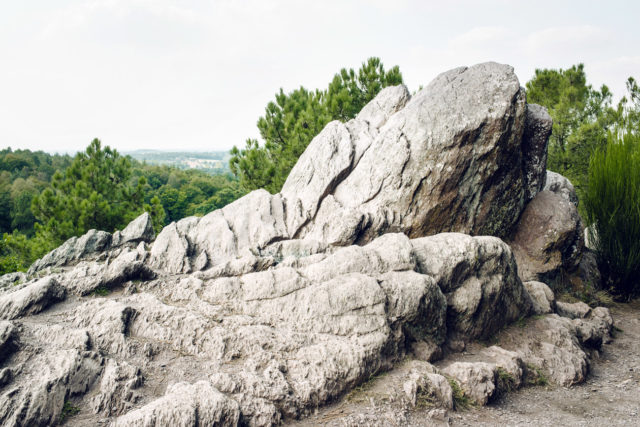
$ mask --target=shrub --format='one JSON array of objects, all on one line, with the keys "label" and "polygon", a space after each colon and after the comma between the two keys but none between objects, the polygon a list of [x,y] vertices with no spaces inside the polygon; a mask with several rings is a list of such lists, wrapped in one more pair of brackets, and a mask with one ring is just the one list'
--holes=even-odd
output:
[{"label": "shrub", "polygon": [[594,245],[598,263],[605,286],[619,299],[627,301],[640,294],[640,134],[627,132],[619,134],[610,134],[606,146],[595,151],[590,160],[588,186],[584,200],[589,226],[589,237]]}]

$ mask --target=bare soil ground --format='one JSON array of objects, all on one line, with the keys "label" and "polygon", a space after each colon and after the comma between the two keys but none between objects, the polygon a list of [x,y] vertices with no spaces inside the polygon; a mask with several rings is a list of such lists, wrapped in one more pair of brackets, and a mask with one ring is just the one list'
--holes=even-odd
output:
[{"label": "bare soil ground", "polygon": [[426,407],[409,408],[394,398],[401,389],[401,381],[406,378],[406,368],[403,364],[360,387],[334,404],[319,409],[317,413],[303,420],[291,421],[285,424],[300,426],[503,426],[640,426],[640,299],[630,304],[621,304],[610,308],[616,325],[615,340],[605,345],[599,355],[592,360],[590,373],[585,383],[568,388],[558,386],[528,387],[507,394],[484,407],[477,407],[462,411],[448,411]]}]

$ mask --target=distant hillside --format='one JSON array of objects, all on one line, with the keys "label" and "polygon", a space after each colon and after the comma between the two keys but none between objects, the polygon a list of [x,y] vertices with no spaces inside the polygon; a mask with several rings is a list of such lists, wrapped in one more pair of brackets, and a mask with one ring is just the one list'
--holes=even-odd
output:
[{"label": "distant hillside", "polygon": [[198,152],[178,151],[174,152],[155,150],[137,150],[122,153],[128,155],[139,161],[144,161],[148,164],[173,166],[182,169],[196,169],[211,174],[219,174],[229,172],[228,162],[230,156],[228,151]]}]

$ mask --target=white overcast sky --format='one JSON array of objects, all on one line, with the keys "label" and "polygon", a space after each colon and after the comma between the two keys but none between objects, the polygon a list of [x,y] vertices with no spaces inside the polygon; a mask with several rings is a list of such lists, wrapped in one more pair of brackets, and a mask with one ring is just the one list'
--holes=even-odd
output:
[{"label": "white overcast sky", "polygon": [[491,1],[331,0],[302,1],[284,0],[87,0],[0,0],[0,148],[8,146],[57,152],[82,150],[95,136],[121,151],[136,149],[191,150],[228,150],[234,145],[244,145],[245,138],[258,136],[255,123],[280,86],[289,91],[301,85],[310,88],[325,88],[335,72],[344,66],[356,68],[369,56],[379,56],[387,68],[398,64],[411,91],[449,68],[491,60],[513,65],[522,85],[533,76],[535,68],[564,68],[583,61],[589,82],[596,86],[606,83],[618,98],[624,94],[624,82],[630,74],[640,79],[640,1],[495,0]]}]

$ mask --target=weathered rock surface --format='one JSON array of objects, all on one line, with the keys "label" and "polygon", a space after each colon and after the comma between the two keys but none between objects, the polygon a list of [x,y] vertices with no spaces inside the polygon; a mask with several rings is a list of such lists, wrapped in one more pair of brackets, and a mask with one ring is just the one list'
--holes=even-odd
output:
[{"label": "weathered rock surface", "polygon": [[496,366],[489,363],[483,362],[470,363],[468,362],[456,362],[443,369],[444,373],[456,379],[465,395],[472,399],[473,403],[484,405],[493,397],[496,391],[497,375]]},{"label": "weathered rock surface", "polygon": [[509,246],[497,238],[485,236],[473,237],[457,233],[442,233],[437,235],[413,240],[414,251],[418,269],[422,273],[435,278],[437,283],[447,296],[449,334],[452,338],[465,340],[484,339],[492,335],[503,326],[529,314],[532,306],[531,300],[518,278],[516,264]]},{"label": "weathered rock surface", "polygon": [[33,274],[47,267],[55,267],[67,265],[84,257],[102,252],[109,247],[111,240],[111,234],[103,231],[91,230],[81,237],[72,237],[59,247],[46,255],[41,259],[36,261],[30,268],[28,273]]},{"label": "weathered rock surface", "polygon": [[[585,378],[588,349],[598,349],[613,324],[606,310],[596,309],[573,319],[545,314],[540,329],[507,346],[478,353],[484,360],[457,361],[450,350],[493,338],[510,323],[534,313],[552,313],[556,307],[544,284],[523,286],[512,248],[499,238],[510,234],[529,198],[544,200],[544,153],[550,120],[541,108],[525,105],[525,96],[510,66],[489,63],[445,72],[412,99],[404,86],[384,89],[356,118],[346,123],[332,122],[311,142],[278,195],[259,190],[201,218],[185,218],[164,228],[153,242],[149,215],[143,215],[115,234],[93,231],[68,241],[34,264],[25,277],[7,279],[0,298],[0,324],[0,425],[49,425],[59,421],[65,401],[79,407],[78,419],[87,424],[110,423],[117,425],[274,425],[306,416],[381,372],[400,364],[411,351],[425,360],[411,362],[396,384],[403,404],[417,406],[428,402],[452,409],[454,379],[469,398],[483,404],[505,388],[504,373],[514,378],[509,387],[519,387],[527,373],[525,362],[550,370],[549,377],[565,385]],[[542,249],[560,253],[561,263],[573,263],[570,249],[554,241]],[[441,370],[428,363],[446,355],[446,367]],[[560,306],[559,313],[571,313],[571,307]]]},{"label": "weathered rock surface", "polygon": [[523,283],[533,302],[533,312],[538,315],[552,313],[556,311],[556,303],[554,293],[545,283],[533,281]]},{"label": "weathered rock surface", "polygon": [[160,232],[152,251],[152,265],[167,272],[184,273],[218,265],[237,257],[258,253],[271,243],[282,240],[303,238],[335,245],[364,244],[387,232],[402,232],[412,238],[448,231],[506,236],[524,208],[526,188],[531,196],[544,180],[535,173],[544,170],[542,155],[546,118],[535,106],[531,109],[527,138],[527,160],[523,154],[523,136],[527,114],[524,93],[511,67],[492,63],[458,68],[442,74],[410,100],[406,87],[386,88],[354,119],[346,123],[332,122],[314,139],[291,172],[280,194],[272,195],[262,190],[256,191],[222,209],[200,218],[186,218]]},{"label": "weathered rock surface", "polygon": [[112,237],[111,246],[118,246],[130,242],[134,242],[136,243],[142,241],[147,242],[151,242],[155,236],[151,219],[151,217],[148,212],[145,212],[126,226],[124,230],[115,232]]},{"label": "weathered rock surface", "polygon": [[143,407],[129,413],[115,421],[114,426],[138,426],[142,427],[155,426],[196,426],[200,425],[233,426],[238,425],[239,417],[238,403],[225,396],[214,388],[207,381],[201,381],[194,384],[178,383],[169,387],[164,397],[154,401]]},{"label": "weathered rock surface", "polygon": [[65,290],[53,277],[47,277],[29,284],[21,289],[11,293],[6,294],[0,298],[0,319],[11,319],[37,313],[48,307],[50,305],[65,299]]},{"label": "weathered rock surface", "polygon": [[553,171],[546,171],[546,178],[543,190],[555,193],[576,206],[578,205],[578,198],[574,187],[569,179]]},{"label": "weathered rock surface", "polygon": [[545,108],[535,104],[528,104],[527,108],[524,135],[523,134],[522,146],[524,166],[525,194],[526,201],[533,199],[539,191],[542,191],[545,186],[547,177],[546,170],[548,140],[552,130],[552,120]]},{"label": "weathered rock surface", "polygon": [[[390,117],[350,172],[320,204],[314,221],[296,234],[331,243],[344,244],[368,242],[383,232],[401,231],[413,238],[448,231],[502,236],[513,225],[524,205],[524,176],[522,165],[521,144],[526,112],[524,94],[511,68],[492,63],[487,63],[468,68],[458,68],[442,74],[412,98],[402,110]],[[304,155],[316,157],[319,163],[329,160],[320,156],[323,139],[318,137],[310,145]]]},{"label": "weathered rock surface", "polygon": [[522,281],[538,281],[554,285],[562,279],[563,273],[573,273],[579,265],[584,248],[583,226],[579,215],[576,206],[561,196],[550,191],[542,191],[529,203],[520,218],[510,242],[512,248],[518,264],[518,273]]}]

